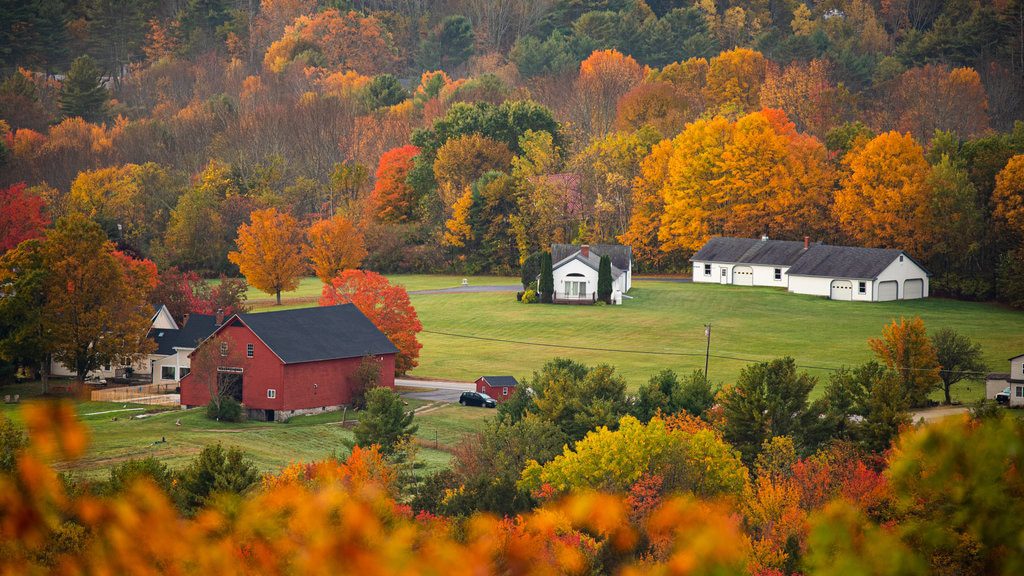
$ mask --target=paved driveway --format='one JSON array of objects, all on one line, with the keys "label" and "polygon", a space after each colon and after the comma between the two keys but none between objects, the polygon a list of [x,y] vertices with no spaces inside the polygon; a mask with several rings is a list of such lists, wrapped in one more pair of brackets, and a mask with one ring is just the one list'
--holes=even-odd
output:
[{"label": "paved driveway", "polygon": [[408,294],[413,295],[445,294],[460,293],[506,292],[516,292],[522,290],[521,284],[510,284],[508,285],[500,285],[458,286],[449,288],[437,289],[430,289],[409,291]]},{"label": "paved driveway", "polygon": [[[457,403],[462,392],[475,390],[474,383],[431,380],[395,379],[396,386],[406,389],[400,392],[403,397],[428,401]],[[420,390],[409,390],[413,388]]]}]

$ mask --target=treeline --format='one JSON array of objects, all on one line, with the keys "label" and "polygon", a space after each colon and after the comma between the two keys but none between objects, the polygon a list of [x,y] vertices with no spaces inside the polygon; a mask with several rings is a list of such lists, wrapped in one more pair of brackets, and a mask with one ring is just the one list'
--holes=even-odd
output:
[{"label": "treeline", "polygon": [[768,235],[907,249],[934,273],[935,292],[971,298],[1023,301],[1020,199],[1024,145],[1021,46],[1024,5],[1018,0],[765,2],[655,1],[350,2],[186,0],[155,4],[98,1],[18,4],[0,12],[0,33],[18,43],[0,56],[7,75],[0,89],[2,185],[26,184],[17,197],[20,204],[39,204],[51,221],[71,210],[86,211],[125,249],[158,262],[210,274],[238,272],[226,256],[252,211],[275,207],[306,223],[342,214],[366,237],[368,269],[516,273],[524,259],[553,242],[625,242],[633,246],[640,271],[678,271],[709,234]]}]

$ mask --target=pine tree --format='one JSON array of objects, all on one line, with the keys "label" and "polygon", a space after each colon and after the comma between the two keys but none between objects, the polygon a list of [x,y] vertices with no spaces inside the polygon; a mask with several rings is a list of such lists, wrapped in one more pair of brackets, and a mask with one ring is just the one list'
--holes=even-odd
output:
[{"label": "pine tree", "polygon": [[541,257],[541,269],[540,280],[538,285],[538,289],[541,295],[541,301],[544,303],[551,303],[553,298],[553,290],[554,286],[553,273],[553,266],[551,254],[545,251]]},{"label": "pine tree", "polygon": [[109,93],[103,85],[101,73],[95,61],[89,55],[83,55],[75,59],[61,89],[60,100],[60,107],[65,117],[80,117],[89,122],[96,122],[105,120],[107,116],[107,101],[109,97]]},{"label": "pine tree", "polygon": [[598,273],[597,292],[598,299],[605,302],[610,303],[613,286],[610,259],[606,254],[600,257]]},{"label": "pine tree", "polygon": [[366,393],[366,409],[360,416],[358,425],[354,428],[355,444],[363,448],[378,444],[383,455],[393,453],[397,445],[411,436],[419,428],[412,424],[414,413],[406,410],[401,397],[391,389],[377,386]]}]

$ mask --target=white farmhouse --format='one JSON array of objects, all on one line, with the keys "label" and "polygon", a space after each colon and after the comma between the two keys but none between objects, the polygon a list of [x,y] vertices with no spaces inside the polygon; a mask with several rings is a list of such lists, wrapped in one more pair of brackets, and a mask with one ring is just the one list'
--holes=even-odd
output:
[{"label": "white farmhouse", "polygon": [[807,236],[803,242],[771,240],[766,237],[759,239],[716,237],[711,239],[691,258],[694,282],[779,287],[795,293],[821,296],[844,301],[883,301],[924,298],[928,296],[929,272],[902,250],[838,246],[810,242]]},{"label": "white farmhouse", "polygon": [[989,373],[986,378],[986,398],[995,399],[996,395],[1009,387],[1009,394],[1008,405],[1015,407],[1024,406],[1024,353],[1009,359],[1010,365],[1010,373]]},{"label": "white farmhouse", "polygon": [[553,244],[551,250],[553,265],[554,294],[553,299],[557,302],[596,302],[597,294],[598,271],[601,256],[608,256],[611,262],[611,270],[613,282],[613,302],[621,303],[621,295],[630,290],[632,277],[632,255],[630,246],[607,244],[587,245]]}]

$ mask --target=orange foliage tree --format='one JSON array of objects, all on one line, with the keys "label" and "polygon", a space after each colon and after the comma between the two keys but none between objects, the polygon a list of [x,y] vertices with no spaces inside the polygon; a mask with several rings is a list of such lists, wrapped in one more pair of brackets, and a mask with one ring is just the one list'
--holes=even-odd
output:
[{"label": "orange foliage tree", "polygon": [[824,138],[828,130],[839,124],[841,120],[852,111],[852,98],[848,90],[831,82],[830,77],[831,67],[827,60],[816,59],[807,64],[794,62],[782,69],[771,63],[767,68],[767,74],[760,93],[760,103],[763,107],[783,110],[795,122],[799,129],[810,133],[820,138]]},{"label": "orange foliage tree", "polygon": [[587,110],[591,133],[603,134],[612,128],[615,117],[616,104],[622,96],[643,80],[646,70],[631,57],[614,50],[594,51],[588,58],[581,63],[577,83],[577,90]]},{"label": "orange foliage tree", "polygon": [[29,239],[39,237],[50,221],[44,211],[45,203],[43,199],[28,192],[24,183],[18,183],[5,188],[0,189],[0,205],[4,206],[0,213],[0,255],[13,248],[23,241]]},{"label": "orange foliage tree", "polygon": [[891,83],[880,116],[884,127],[910,133],[923,140],[931,137],[936,130],[950,130],[965,138],[980,135],[988,129],[988,98],[979,74],[973,68],[958,68],[950,70],[947,66],[931,64],[906,71]]},{"label": "orange foliage tree", "polygon": [[847,174],[835,196],[833,213],[843,233],[858,244],[870,247],[903,248],[919,258],[927,258],[932,251],[938,231],[931,210],[933,193],[927,183],[931,170],[924,156],[924,151],[911,135],[889,132],[880,135],[848,153],[844,160],[847,170]]},{"label": "orange foliage tree", "polygon": [[1024,155],[1017,155],[1010,158],[1006,165],[996,176],[996,183],[992,196],[993,212],[992,217],[1001,238],[1012,245],[1017,246],[1024,242]]},{"label": "orange foliage tree", "polygon": [[264,57],[264,65],[272,71],[281,72],[296,58],[303,58],[308,65],[317,65],[336,70],[345,69],[368,75],[391,70],[398,60],[390,34],[376,17],[363,15],[355,11],[343,12],[336,9],[329,9],[309,15],[301,15],[286,27],[282,36],[270,45]]},{"label": "orange foliage tree", "polygon": [[433,165],[434,176],[438,183],[438,191],[445,209],[450,211],[456,201],[472,183],[485,173],[492,170],[508,171],[513,154],[506,144],[478,134],[469,134],[450,139],[438,149],[436,158]]},{"label": "orange foliage tree", "polygon": [[736,48],[721,53],[710,61],[703,92],[709,107],[724,112],[743,113],[757,110],[760,106],[760,91],[766,75],[767,59],[759,52],[745,48]]},{"label": "orange foliage tree", "polygon": [[419,153],[419,148],[412,145],[406,145],[388,151],[381,155],[376,173],[376,181],[370,199],[370,211],[375,218],[381,221],[395,223],[407,222],[413,218],[415,206],[415,196],[413,188],[407,184],[406,179],[414,163],[414,159]]},{"label": "orange foliage tree", "polygon": [[869,338],[869,345],[881,361],[898,375],[905,395],[914,406],[924,405],[927,401],[928,394],[940,384],[940,366],[937,355],[937,351],[927,334],[923,320],[919,316],[908,320],[901,317],[899,321],[894,320],[883,329],[882,338]]},{"label": "orange foliage tree", "polygon": [[666,183],[662,191],[665,204],[659,235],[663,249],[697,250],[712,235],[758,236],[767,227],[772,234],[794,237],[810,234],[824,234],[829,230],[828,207],[834,179],[823,144],[815,138],[798,133],[782,112],[767,110],[744,116],[734,123],[721,116],[708,120],[697,120],[673,141],[674,150],[669,161]]},{"label": "orange foliage tree", "polygon": [[288,214],[279,212],[273,208],[251,212],[251,224],[243,224],[239,227],[236,242],[239,250],[229,252],[228,257],[231,262],[237,265],[250,284],[267,293],[276,295],[277,305],[281,304],[281,292],[292,290],[298,287],[299,280],[306,268],[301,256],[302,232],[295,218]]},{"label": "orange foliage tree", "polygon": [[349,269],[343,272],[324,286],[319,303],[324,306],[352,303],[384,333],[399,350],[396,360],[396,371],[401,375],[416,367],[421,345],[416,337],[423,327],[404,287],[392,284],[383,276],[374,272]]},{"label": "orange foliage tree", "polygon": [[330,219],[317,221],[306,230],[307,243],[304,247],[304,254],[310,262],[315,273],[322,282],[327,283],[346,269],[353,269],[359,266],[367,255],[363,234],[356,229],[348,218],[339,214]]},{"label": "orange foliage tree", "polygon": [[632,184],[632,208],[629,226],[626,232],[617,238],[622,244],[630,246],[636,258],[638,265],[650,265],[656,269],[668,258],[671,252],[663,249],[659,237],[659,231],[665,207],[664,199],[661,192],[667,180],[669,160],[673,153],[673,144],[671,140],[663,140],[653,146],[650,153],[640,162],[640,174]]}]

